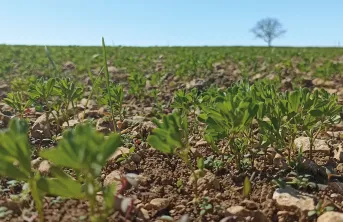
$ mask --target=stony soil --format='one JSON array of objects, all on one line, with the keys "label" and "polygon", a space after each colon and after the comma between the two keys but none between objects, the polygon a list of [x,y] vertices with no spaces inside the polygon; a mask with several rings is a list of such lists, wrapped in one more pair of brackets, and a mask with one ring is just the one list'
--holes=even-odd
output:
[{"label": "stony soil", "polygon": [[[196,204],[192,202],[194,194],[192,185],[189,181],[191,176],[190,171],[180,159],[163,154],[149,147],[145,140],[154,127],[151,118],[157,114],[154,108],[154,101],[148,99],[142,104],[127,96],[125,105],[128,111],[124,126],[121,130],[125,143],[121,149],[125,152],[134,145],[135,151],[128,159],[120,163],[115,161],[120,155],[107,163],[103,170],[100,182],[107,183],[113,183],[113,177],[120,174],[133,173],[140,175],[140,181],[138,187],[125,190],[124,196],[133,198],[135,206],[129,217],[125,219],[123,213],[119,211],[110,216],[109,221],[169,221],[164,216],[169,216],[178,222],[184,215],[188,215],[188,220],[184,219],[181,221],[330,221],[324,218],[337,217],[342,219],[342,214],[326,213],[318,218],[317,216],[308,217],[307,212],[314,207],[321,200],[327,204],[334,207],[336,212],[343,212],[343,180],[340,176],[343,171],[343,154],[341,136],[343,132],[343,125],[335,126],[320,135],[313,163],[304,156],[300,161],[304,167],[303,173],[312,175],[310,182],[314,182],[314,187],[300,187],[295,185],[291,188],[278,188],[271,180],[280,178],[286,181],[297,177],[294,172],[286,163],[285,159],[286,153],[278,153],[271,148],[268,155],[259,157],[255,160],[254,167],[247,166],[242,172],[238,172],[234,165],[230,163],[220,170],[208,169],[205,175],[199,183],[200,203]],[[233,74],[231,67],[220,67],[214,74],[207,78],[183,82],[172,76],[166,77],[160,97],[166,105],[161,112],[166,114],[173,111],[169,106],[174,91],[179,88],[204,88],[211,83],[216,83],[220,86],[228,86],[240,77]],[[44,206],[46,221],[88,221],[88,206],[86,202],[77,200],[65,200],[54,197],[47,197]],[[7,178],[0,178],[0,206],[12,211],[0,219],[2,221],[37,221],[32,216],[32,208],[29,200],[17,201],[10,195],[21,193],[22,189],[20,184],[10,186],[7,182],[11,180]],[[43,118],[38,118],[43,114],[31,110],[27,115],[32,124],[30,139],[36,150],[49,148],[57,144],[60,137],[44,134],[44,122],[39,123]],[[85,108],[81,102],[78,116],[83,114],[86,109],[86,115],[95,119],[98,131],[109,133],[111,127],[106,120],[107,113],[102,107],[95,103]],[[329,81],[308,77],[306,81],[299,81],[301,85],[313,88],[322,87],[343,96],[343,82],[337,78]],[[202,140],[201,126],[198,134],[194,135],[191,145],[194,149],[194,155],[201,155],[207,157],[213,154],[209,145]],[[0,111],[2,128],[6,128],[9,118],[15,113],[6,105],[0,102]],[[49,173],[49,163],[39,160],[33,155],[32,159],[38,171]],[[250,196],[245,199],[242,194],[243,183],[246,176],[250,178],[252,189]],[[201,217],[201,201],[208,197],[208,202],[213,206]],[[292,89],[292,79],[287,78],[283,82],[283,89]],[[306,145],[306,138],[301,138],[296,141]],[[34,134],[38,129],[43,130],[43,134]],[[182,181],[182,187],[177,187],[178,181]],[[261,79],[267,75],[254,76]],[[328,180],[329,172],[334,175]],[[50,130],[56,133],[56,128]]]}]

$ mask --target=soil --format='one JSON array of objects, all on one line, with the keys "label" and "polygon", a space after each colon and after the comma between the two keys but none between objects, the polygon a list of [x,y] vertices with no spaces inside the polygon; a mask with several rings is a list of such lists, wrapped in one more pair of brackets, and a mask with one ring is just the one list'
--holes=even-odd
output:
[{"label": "soil", "polygon": [[[129,127],[123,135],[126,139],[126,148],[135,147],[135,159],[132,155],[128,160],[121,163],[110,162],[104,167],[101,178],[101,183],[113,170],[119,170],[122,174],[133,173],[140,175],[144,178],[136,188],[131,188],[125,191],[124,196],[136,199],[135,206],[129,217],[125,219],[124,214],[117,211],[109,217],[109,221],[158,221],[161,217],[166,215],[171,217],[176,221],[186,214],[189,216],[190,221],[219,221],[227,216],[227,208],[238,205],[245,205],[249,199],[270,221],[315,221],[317,219],[305,217],[298,211],[286,210],[281,220],[281,210],[276,205],[272,197],[276,188],[273,179],[290,177],[292,169],[281,169],[275,166],[272,159],[263,156],[256,158],[253,169],[249,166],[239,172],[231,162],[220,170],[208,169],[214,175],[219,187],[212,185],[206,186],[199,194],[200,201],[207,197],[213,208],[200,217],[201,208],[199,204],[193,204],[194,193],[192,185],[188,184],[191,172],[180,158],[163,154],[149,147],[145,140],[150,130],[145,130],[142,123],[136,127]],[[61,222],[68,221],[88,221],[88,205],[85,201],[65,199],[65,200],[54,197],[46,197],[44,205],[45,220]],[[0,207],[4,206],[13,212],[0,219],[2,221],[27,221],[33,210],[30,206],[30,201],[23,201],[19,203],[10,198],[10,195],[18,194],[22,191],[21,184],[9,187],[7,178],[2,178],[0,182],[2,190],[0,192]],[[316,202],[320,200],[326,200],[336,207],[335,211],[343,212],[343,183],[338,179],[333,179],[325,182],[325,178],[316,177],[311,181],[317,184],[329,185],[321,191],[317,188],[295,188],[304,192],[314,195]],[[226,87],[240,78],[231,74],[232,68],[224,68],[225,72],[219,72],[215,73],[197,85],[195,80],[190,87],[204,88],[211,83],[216,83],[221,87]],[[166,105],[161,112],[166,113],[173,112],[169,105],[174,91],[188,84],[174,79],[176,77],[170,77],[166,81],[160,96]],[[167,198],[170,203],[167,208],[156,212],[148,210],[149,218],[144,218],[140,210],[155,198]],[[329,155],[315,155],[314,162],[320,166],[329,166],[341,173],[337,167],[339,162],[333,158],[333,152]],[[128,112],[126,119],[132,120],[137,113],[141,112],[142,106],[132,98],[128,98],[126,105]],[[53,147],[57,142],[50,140],[38,140],[30,137],[33,146],[38,150]],[[146,124],[157,113],[151,111],[155,101],[147,100],[144,105],[144,114],[139,114],[146,117],[144,121]],[[213,155],[210,146],[205,144],[196,147],[197,154],[206,157]],[[246,176],[251,179],[252,187],[251,194],[247,197],[243,197],[242,193],[244,180]],[[341,144],[340,138],[333,138],[327,135],[321,135],[323,139],[329,141],[332,149],[334,144]],[[201,132],[193,137],[192,146],[202,140]],[[342,126],[335,126],[330,131],[340,131]],[[32,124],[39,115],[36,113],[31,118]],[[177,187],[178,181],[183,181],[183,188]],[[226,221],[238,221],[236,217],[228,218]],[[97,118],[101,118],[105,115],[99,111]],[[246,217],[245,221],[252,221],[252,217]],[[286,153],[280,154],[287,157]],[[303,83],[309,85],[308,81]],[[334,85],[337,89],[341,87]],[[32,159],[38,157],[33,155]],[[285,83],[284,87],[289,88]],[[31,221],[38,221],[36,218]]]}]

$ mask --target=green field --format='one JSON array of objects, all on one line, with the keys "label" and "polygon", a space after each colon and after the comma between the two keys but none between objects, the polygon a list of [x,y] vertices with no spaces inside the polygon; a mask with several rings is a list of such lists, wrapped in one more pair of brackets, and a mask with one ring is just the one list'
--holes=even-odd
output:
[{"label": "green field", "polygon": [[37,221],[264,221],[319,221],[326,211],[343,212],[343,185],[342,111],[343,87],[343,48],[215,47],[123,47],[119,46],[93,47],[69,46],[20,46],[0,45],[0,221],[22,221],[31,216]]}]

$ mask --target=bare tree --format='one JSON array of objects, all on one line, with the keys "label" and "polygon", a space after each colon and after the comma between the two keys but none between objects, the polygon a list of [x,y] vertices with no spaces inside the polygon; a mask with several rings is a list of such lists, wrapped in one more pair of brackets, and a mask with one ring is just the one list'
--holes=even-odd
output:
[{"label": "bare tree", "polygon": [[283,29],[282,25],[277,19],[273,18],[266,18],[257,22],[257,23],[253,29],[251,29],[251,32],[253,32],[256,38],[259,38],[266,42],[268,45],[270,47],[273,40],[281,36],[285,33],[286,33],[286,30]]}]

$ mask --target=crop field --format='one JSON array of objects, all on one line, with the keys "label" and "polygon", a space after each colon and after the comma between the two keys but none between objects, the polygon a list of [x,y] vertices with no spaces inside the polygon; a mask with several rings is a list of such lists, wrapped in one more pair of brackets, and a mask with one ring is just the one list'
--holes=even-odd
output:
[{"label": "crop field", "polygon": [[20,46],[0,45],[0,221],[181,221],[252,221],[256,222],[273,221],[285,222],[302,221],[343,221],[343,110],[343,48],[198,47],[126,47],[105,45],[104,40],[102,47],[58,46]]}]

